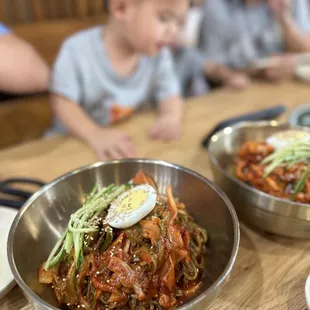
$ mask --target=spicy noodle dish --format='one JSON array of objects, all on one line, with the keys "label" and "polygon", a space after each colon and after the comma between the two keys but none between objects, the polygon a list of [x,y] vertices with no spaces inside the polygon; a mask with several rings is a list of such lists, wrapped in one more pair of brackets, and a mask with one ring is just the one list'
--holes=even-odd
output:
[{"label": "spicy noodle dish", "polygon": [[248,141],[239,149],[235,159],[235,174],[237,178],[257,189],[276,197],[290,200],[301,203],[310,204],[310,135],[307,131],[293,130],[289,130],[284,132],[280,132],[270,137],[265,141]]},{"label": "spicy noodle dish", "polygon": [[66,230],[57,243],[46,261],[39,267],[39,283],[52,285],[58,301],[63,309],[137,309],[141,310],[172,309],[180,305],[198,293],[204,277],[204,261],[207,238],[207,234],[205,230],[197,225],[194,220],[189,214],[184,203],[173,197],[172,188],[168,186],[166,196],[160,195],[157,186],[151,177],[140,171],[129,184],[118,186],[113,185],[100,189],[96,186],[86,198],[82,207],[72,214]]}]

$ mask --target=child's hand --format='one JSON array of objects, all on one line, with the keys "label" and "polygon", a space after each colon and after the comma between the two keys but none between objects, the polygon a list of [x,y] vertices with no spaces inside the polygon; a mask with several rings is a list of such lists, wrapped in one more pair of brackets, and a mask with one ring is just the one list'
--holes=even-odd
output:
[{"label": "child's hand", "polygon": [[169,114],[159,116],[156,121],[153,125],[149,132],[149,135],[152,139],[157,140],[161,140],[168,141],[180,138],[182,130],[182,123],[181,119]]},{"label": "child's hand", "polygon": [[224,83],[224,87],[225,86],[232,89],[244,89],[249,86],[250,82],[250,78],[245,74],[239,73],[235,73],[229,76]]},{"label": "child's hand", "polygon": [[99,129],[89,140],[90,147],[94,150],[100,160],[115,159],[127,158],[131,158],[135,156],[135,148],[129,135],[119,130],[106,128],[107,129]]}]

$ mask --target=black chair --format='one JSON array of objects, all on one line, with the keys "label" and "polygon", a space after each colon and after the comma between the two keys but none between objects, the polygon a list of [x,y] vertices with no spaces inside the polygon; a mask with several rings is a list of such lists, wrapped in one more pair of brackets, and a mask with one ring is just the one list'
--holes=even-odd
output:
[{"label": "black chair", "polygon": [[45,183],[39,180],[32,179],[26,178],[13,178],[5,180],[0,182],[0,193],[4,194],[10,198],[0,198],[0,205],[17,209],[20,209],[24,204],[37,190],[32,191],[28,191],[16,188],[19,185],[30,185],[37,189],[38,189],[45,185]]}]

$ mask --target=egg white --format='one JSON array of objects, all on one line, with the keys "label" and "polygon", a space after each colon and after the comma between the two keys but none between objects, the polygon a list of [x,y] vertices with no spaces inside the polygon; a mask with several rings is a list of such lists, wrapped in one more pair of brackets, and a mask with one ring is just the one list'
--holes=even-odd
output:
[{"label": "egg white", "polygon": [[[136,224],[149,214],[154,208],[156,206],[157,194],[155,190],[152,186],[146,184],[133,187],[125,192],[116,199],[111,205],[107,215],[106,220],[111,227],[119,229],[123,229],[128,228]],[[130,200],[130,198],[137,198]],[[124,202],[128,202],[125,205]]]},{"label": "egg white", "polygon": [[279,132],[270,136],[266,139],[266,142],[272,146],[277,150],[284,148],[294,143],[299,141],[302,142],[310,141],[310,134],[305,131],[299,130],[289,130],[285,131]]}]

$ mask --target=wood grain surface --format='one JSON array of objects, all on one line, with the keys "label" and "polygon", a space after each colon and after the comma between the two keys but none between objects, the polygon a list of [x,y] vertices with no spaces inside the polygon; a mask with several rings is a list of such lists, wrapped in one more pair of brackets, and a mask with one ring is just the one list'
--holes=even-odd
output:
[{"label": "wood grain surface", "polygon": [[0,20],[10,25],[34,23],[46,20],[56,20],[75,17],[78,18],[84,18],[90,16],[99,15],[103,13],[103,0],[0,0]]}]

